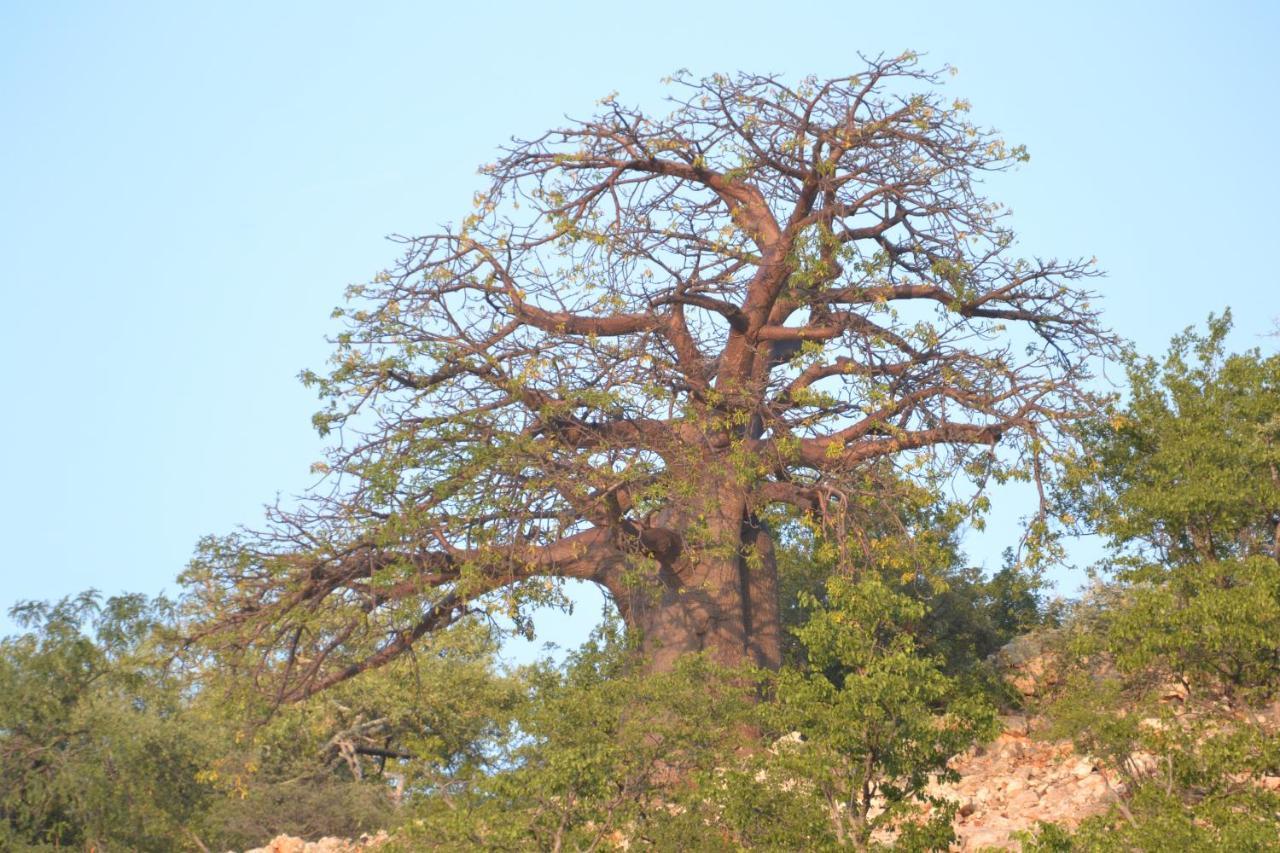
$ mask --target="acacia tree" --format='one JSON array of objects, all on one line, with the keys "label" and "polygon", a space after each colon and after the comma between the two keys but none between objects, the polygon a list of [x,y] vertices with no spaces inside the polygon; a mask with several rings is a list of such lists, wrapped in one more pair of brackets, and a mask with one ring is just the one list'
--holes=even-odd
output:
[{"label": "acacia tree", "polygon": [[655,117],[606,97],[593,117],[508,146],[499,161],[482,169],[492,182],[459,227],[401,241],[405,253],[396,266],[352,291],[329,375],[304,374],[329,403],[315,419],[320,432],[341,435],[325,464],[328,485],[291,509],[275,509],[266,530],[205,541],[186,578],[200,608],[213,615],[200,636],[255,659],[288,699],[325,687],[404,653],[425,637],[497,601],[519,616],[525,604],[554,598],[559,579],[589,579],[606,589],[655,670],[667,670],[681,654],[704,650],[720,663],[780,664],[779,606],[772,536],[761,515],[771,504],[786,504],[847,537],[870,490],[901,477],[996,464],[996,442],[1014,449],[999,458],[1037,471],[1060,437],[1053,425],[1087,408],[1085,353],[1111,345],[1079,283],[1092,272],[1088,262],[1016,259],[1003,208],[979,194],[980,179],[1026,158],[968,119],[968,103],[943,99],[939,77],[907,56],[869,61],[857,75],[789,85],[775,76],[674,77],[671,113]]}]

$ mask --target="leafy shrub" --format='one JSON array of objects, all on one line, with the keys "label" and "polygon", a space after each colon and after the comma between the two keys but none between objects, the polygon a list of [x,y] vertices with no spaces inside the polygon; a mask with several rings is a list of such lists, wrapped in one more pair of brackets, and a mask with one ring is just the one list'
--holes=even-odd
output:
[{"label": "leafy shrub", "polygon": [[0,809],[0,835],[10,847],[38,849],[68,847],[164,851],[191,844],[190,830],[213,792],[196,778],[209,748],[206,733],[179,712],[183,702],[182,685],[155,646],[157,626],[168,616],[167,603],[130,595],[102,600],[93,592],[51,604],[27,604],[15,609],[13,615],[29,631],[0,641]]}]

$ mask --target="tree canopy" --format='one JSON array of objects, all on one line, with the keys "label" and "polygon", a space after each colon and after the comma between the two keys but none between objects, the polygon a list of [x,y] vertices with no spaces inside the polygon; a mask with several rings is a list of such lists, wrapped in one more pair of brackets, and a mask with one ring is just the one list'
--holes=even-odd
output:
[{"label": "tree canopy", "polygon": [[1121,549],[1139,544],[1144,560],[1176,566],[1263,555],[1280,558],[1280,355],[1263,356],[1259,350],[1228,354],[1224,343],[1232,322],[1230,313],[1210,318],[1204,333],[1188,329],[1174,338],[1164,359],[1130,356],[1127,371],[1130,400],[1106,419],[1085,421],[1085,455],[1072,476],[1068,510],[1106,535]]},{"label": "tree canopy", "polygon": [[562,578],[590,580],[604,587],[657,671],[689,652],[708,651],[719,663],[779,666],[782,651],[773,534],[762,516],[776,505],[810,517],[839,542],[858,530],[870,496],[906,479],[1001,472],[993,447],[1003,445],[1010,470],[1038,477],[1062,439],[1057,425],[1090,409],[1088,357],[1112,345],[1082,284],[1093,272],[1090,261],[1017,257],[1005,209],[981,193],[981,177],[1025,161],[1026,153],[970,120],[968,103],[941,94],[942,79],[909,55],[871,60],[853,76],[797,81],[755,74],[673,77],[670,112],[657,116],[606,97],[592,116],[510,145],[483,172],[491,181],[461,224],[430,235],[399,238],[404,257],[369,283],[351,288],[330,373],[304,375],[326,401],[315,426],[338,439],[322,468],[328,478],[297,505],[273,509],[266,528],[205,541],[185,578],[205,618],[199,637],[294,699],[384,663],[467,616],[497,606],[520,618],[525,604],[555,601]]}]

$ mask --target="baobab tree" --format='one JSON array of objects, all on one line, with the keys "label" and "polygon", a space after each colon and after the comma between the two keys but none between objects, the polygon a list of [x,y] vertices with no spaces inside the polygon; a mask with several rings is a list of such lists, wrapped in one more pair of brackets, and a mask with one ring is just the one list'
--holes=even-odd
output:
[{"label": "baobab tree", "polygon": [[606,97],[594,116],[512,144],[483,172],[491,181],[463,222],[438,234],[401,238],[403,258],[368,284],[352,288],[330,373],[305,375],[327,402],[315,424],[338,439],[324,465],[327,486],[272,514],[264,530],[205,541],[185,580],[208,619],[199,632],[208,641],[250,656],[288,699],[300,697],[391,659],[485,606],[521,609],[552,596],[560,579],[591,580],[606,590],[655,671],[699,650],[725,664],[779,665],[781,637],[773,534],[761,517],[771,505],[787,505],[838,537],[856,532],[857,509],[877,483],[923,471],[938,475],[1000,460],[1040,471],[1062,436],[1057,426],[1089,407],[1087,356],[1111,345],[1081,284],[1092,272],[1089,262],[1017,258],[1005,211],[979,193],[981,178],[1026,158],[968,118],[968,104],[941,96],[941,79],[908,56],[869,61],[857,75],[789,84],[775,76],[674,77],[670,114],[659,118]]}]

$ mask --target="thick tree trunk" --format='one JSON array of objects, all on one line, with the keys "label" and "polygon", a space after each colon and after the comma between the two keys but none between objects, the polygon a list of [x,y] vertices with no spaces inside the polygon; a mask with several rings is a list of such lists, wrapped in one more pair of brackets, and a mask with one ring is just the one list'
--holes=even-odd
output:
[{"label": "thick tree trunk", "polygon": [[781,634],[776,561],[771,533],[760,521],[739,509],[735,518],[731,513],[710,522],[711,546],[690,544],[691,532],[667,527],[656,527],[666,547],[654,548],[659,565],[655,576],[612,591],[628,630],[637,636],[648,667],[654,672],[669,671],[680,656],[704,651],[717,663],[727,666],[750,664],[776,670],[781,664]]}]

